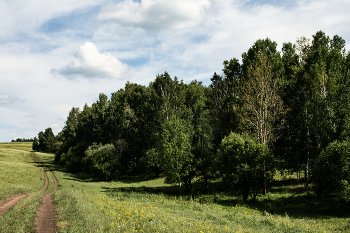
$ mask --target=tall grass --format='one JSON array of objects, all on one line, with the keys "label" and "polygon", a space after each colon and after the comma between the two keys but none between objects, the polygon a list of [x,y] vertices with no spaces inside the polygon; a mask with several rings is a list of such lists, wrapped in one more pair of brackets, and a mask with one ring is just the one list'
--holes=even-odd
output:
[{"label": "tall grass", "polygon": [[3,214],[0,218],[0,232],[12,233],[26,232],[24,233],[32,232],[36,232],[33,222],[34,224],[36,213],[42,201],[43,193],[39,191],[42,190],[45,180],[43,174],[41,165],[34,162],[30,152],[23,150],[13,149],[9,149],[1,147],[0,150],[0,201],[4,200],[8,197],[18,193],[32,193],[22,200],[12,208]]},{"label": "tall grass", "polygon": [[23,150],[27,151],[31,151],[32,149],[32,144],[34,143],[30,142],[1,142],[0,145],[0,150],[1,148],[12,149]]},{"label": "tall grass", "polygon": [[35,163],[31,156],[31,153],[27,151],[21,151],[13,149],[3,149],[3,147],[0,151],[0,200],[1,200],[18,193],[32,192],[37,191],[41,189],[44,183],[44,178],[42,173],[42,169],[39,165]]}]

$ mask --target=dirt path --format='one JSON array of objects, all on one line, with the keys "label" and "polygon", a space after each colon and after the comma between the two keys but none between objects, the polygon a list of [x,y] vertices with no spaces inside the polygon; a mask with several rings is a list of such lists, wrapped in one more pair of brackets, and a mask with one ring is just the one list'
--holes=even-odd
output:
[{"label": "dirt path", "polygon": [[[21,200],[29,195],[31,193],[20,193],[22,194],[17,194],[10,197],[3,202],[0,202],[0,216],[2,215],[11,208],[15,205]],[[44,175],[45,173],[46,180],[43,191],[45,191],[48,185],[48,181],[44,169]],[[38,162],[37,157],[35,158],[32,152],[32,157],[34,161]]]},{"label": "dirt path", "polygon": [[42,205],[41,205],[34,224],[36,226],[38,233],[48,233],[55,232],[56,226],[55,222],[56,210],[52,204],[53,196],[52,192],[44,195]]},{"label": "dirt path", "polygon": [[[36,219],[34,223],[37,229],[38,233],[48,233],[55,232],[56,226],[55,222],[56,214],[57,214],[56,210],[52,204],[53,198],[53,194],[51,193],[46,193],[43,198],[43,202],[38,211]],[[58,188],[58,185],[57,180],[52,172],[48,167],[48,170],[53,178],[55,185],[55,192]],[[48,185],[48,181],[45,170],[45,167],[43,167],[46,181],[45,184],[43,191],[45,191]],[[38,158],[36,154],[34,154],[36,161],[40,162],[40,159]]]},{"label": "dirt path", "polygon": [[10,197],[5,201],[0,203],[0,216],[15,205],[21,200],[29,195],[29,193],[23,193],[21,194],[17,194]]},{"label": "dirt path", "polygon": [[[56,227],[55,220],[57,214],[56,210],[52,204],[53,198],[53,193],[46,193],[43,198],[43,202],[38,211],[36,219],[34,223],[37,229],[38,233],[51,233],[55,232]],[[0,216],[15,205],[21,200],[29,195],[29,193],[24,193],[20,194],[17,194],[10,197],[5,201],[0,203]],[[45,183],[43,188],[40,192],[44,192],[48,189],[49,182],[46,173],[45,166],[44,164],[43,171],[45,178]],[[58,183],[56,178],[52,172],[48,167],[47,169],[53,178],[55,185],[54,191],[58,191]],[[31,153],[33,158],[37,163],[42,163],[38,157],[35,153]]]}]

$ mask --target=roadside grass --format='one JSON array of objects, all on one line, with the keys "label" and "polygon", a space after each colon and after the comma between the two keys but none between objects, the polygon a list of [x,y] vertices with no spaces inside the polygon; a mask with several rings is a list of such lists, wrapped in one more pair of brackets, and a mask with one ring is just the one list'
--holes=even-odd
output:
[{"label": "roadside grass", "polygon": [[178,196],[178,187],[165,184],[163,178],[152,179],[148,177],[126,177],[118,181],[108,182],[97,182],[83,174],[69,174],[53,163],[53,155],[42,154],[38,153],[42,161],[53,170],[59,182],[59,189],[54,195],[59,214],[57,224],[59,232],[350,232],[350,226],[349,222],[350,214],[349,206],[338,205],[330,200],[322,200],[315,196],[310,189],[305,187],[302,181],[298,182],[293,174],[283,180],[281,176],[276,175],[276,180],[270,184],[268,196],[258,195],[256,201],[243,202],[239,192],[227,191],[224,185],[219,181],[211,184],[209,193],[200,191],[203,184],[198,181],[195,185],[196,190],[194,195]]},{"label": "roadside grass", "polygon": [[42,203],[43,192],[41,192],[45,182],[44,176],[42,170],[42,166],[34,162],[33,158],[31,156],[31,152],[23,150],[5,148],[1,147],[0,150],[0,201],[4,201],[6,198],[18,193],[32,193],[22,200],[12,208],[3,214],[0,218],[0,232],[12,233],[23,232],[36,232],[34,225],[35,216],[40,204]]},{"label": "roadside grass", "polygon": [[0,150],[1,148],[12,149],[23,150],[28,151],[32,151],[32,147],[33,143],[31,142],[0,142]]},{"label": "roadside grass", "polygon": [[35,233],[37,232],[35,228],[34,223],[37,211],[39,207],[42,202],[43,194],[42,192],[35,192],[23,199],[16,205],[0,217],[0,232],[13,233]]},{"label": "roadside grass", "polygon": [[42,173],[42,169],[39,165],[35,163],[31,156],[31,153],[27,151],[21,151],[14,149],[8,149],[0,148],[0,200],[3,200],[15,194],[22,193],[30,192],[34,192],[40,190],[43,186],[45,181]]}]

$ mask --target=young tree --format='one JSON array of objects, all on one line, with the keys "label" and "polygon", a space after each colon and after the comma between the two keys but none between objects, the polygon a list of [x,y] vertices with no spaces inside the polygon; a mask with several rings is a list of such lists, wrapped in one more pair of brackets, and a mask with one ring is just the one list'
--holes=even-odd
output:
[{"label": "young tree", "polygon": [[340,201],[346,202],[350,201],[350,141],[337,142],[339,141],[334,141],[327,146],[321,153],[317,159],[315,165],[313,173],[313,177],[315,184],[315,190],[318,195],[322,195],[335,198]]},{"label": "young tree", "polygon": [[160,161],[163,168],[167,183],[179,183],[179,193],[181,196],[181,184],[184,180],[184,177],[188,175],[191,169],[191,165],[193,161],[193,155],[191,152],[191,127],[182,120],[175,116],[165,122],[162,128],[160,136],[160,142],[161,148]]},{"label": "young tree", "polygon": [[266,144],[257,143],[257,142],[246,134],[242,135],[232,133],[223,139],[218,150],[218,166],[225,182],[233,186],[236,186],[240,189],[244,199],[246,202],[250,194],[254,200],[261,187],[262,182],[264,179],[272,177],[274,167],[272,154],[270,153]]}]

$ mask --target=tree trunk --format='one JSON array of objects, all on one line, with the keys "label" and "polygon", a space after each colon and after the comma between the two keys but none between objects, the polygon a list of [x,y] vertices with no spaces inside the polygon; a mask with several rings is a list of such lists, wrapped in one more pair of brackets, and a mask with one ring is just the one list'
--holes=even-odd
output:
[{"label": "tree trunk", "polygon": [[181,196],[181,179],[179,179],[179,196]]}]

